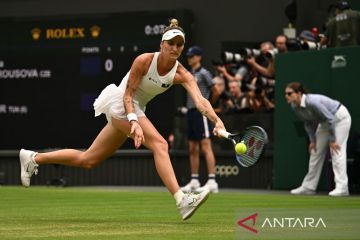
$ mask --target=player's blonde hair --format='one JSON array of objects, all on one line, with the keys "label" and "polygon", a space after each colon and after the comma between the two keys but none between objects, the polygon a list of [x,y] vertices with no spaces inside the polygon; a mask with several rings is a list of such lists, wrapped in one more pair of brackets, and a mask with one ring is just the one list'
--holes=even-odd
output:
[{"label": "player's blonde hair", "polygon": [[174,29],[178,29],[179,30],[183,33],[185,34],[183,29],[182,28],[178,26],[178,20],[174,18],[172,19],[170,19],[169,22],[169,26],[167,26],[164,30],[163,34],[170,30]]}]

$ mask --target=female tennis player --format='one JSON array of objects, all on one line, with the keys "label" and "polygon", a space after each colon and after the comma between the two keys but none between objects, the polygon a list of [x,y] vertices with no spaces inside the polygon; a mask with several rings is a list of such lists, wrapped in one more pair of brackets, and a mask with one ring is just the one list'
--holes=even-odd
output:
[{"label": "female tennis player", "polygon": [[157,171],[163,182],[175,199],[178,208],[183,219],[187,220],[208,197],[210,191],[205,191],[199,194],[185,194],[181,191],[175,176],[168,152],[168,144],[145,115],[146,104],[157,95],[167,90],[174,84],[181,84],[192,97],[198,110],[215,124],[214,134],[218,135],[219,129],[225,129],[223,123],[214,111],[210,103],[202,95],[192,74],[185,69],[177,60],[184,49],[185,37],[183,29],[179,27],[176,19],[172,19],[170,24],[164,31],[160,45],[160,52],[140,54],[134,61],[131,68],[118,86],[112,84],[106,87],[94,103],[95,115],[105,114],[108,122],[91,145],[85,152],[73,149],[65,149],[51,152],[39,153],[23,149],[20,151],[21,177],[22,184],[27,187],[30,185],[30,179],[33,174],[37,174],[38,166],[44,164],[57,164],[80,167],[88,169],[92,168],[110,156],[130,137],[134,140],[135,147],[139,148],[141,144],[153,152]]}]

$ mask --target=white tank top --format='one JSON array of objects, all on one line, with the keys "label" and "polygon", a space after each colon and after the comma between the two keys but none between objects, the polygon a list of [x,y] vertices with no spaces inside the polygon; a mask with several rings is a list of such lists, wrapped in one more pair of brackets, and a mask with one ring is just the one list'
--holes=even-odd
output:
[{"label": "white tank top", "polygon": [[[159,52],[155,52],[150,66],[146,75],[142,77],[139,85],[134,94],[134,103],[139,105],[140,109],[144,111],[147,103],[158,94],[162,93],[167,90],[173,85],[173,81],[178,65],[178,60],[175,64],[171,70],[164,76],[160,76],[157,71],[157,61]],[[130,72],[130,70],[123,79],[119,87],[124,94],[126,87]]]}]

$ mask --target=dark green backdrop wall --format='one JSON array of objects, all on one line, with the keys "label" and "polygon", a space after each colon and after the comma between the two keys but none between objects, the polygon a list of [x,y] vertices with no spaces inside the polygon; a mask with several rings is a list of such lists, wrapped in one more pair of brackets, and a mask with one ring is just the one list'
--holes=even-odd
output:
[{"label": "dark green backdrop wall", "polygon": [[[360,65],[360,47],[349,47],[345,48],[329,49],[318,51],[310,51],[294,52],[283,55],[278,55],[276,59],[276,107],[274,123],[275,130],[274,143],[274,155],[273,188],[280,189],[289,189],[300,185],[303,178],[307,171],[308,165],[308,154],[307,150],[308,140],[307,136],[303,128],[303,123],[299,121],[291,109],[286,102],[284,96],[284,89],[289,82],[298,81],[304,84],[310,92],[323,94],[336,99],[343,103],[349,110],[352,117],[352,125],[351,132],[360,132],[360,110],[359,106],[360,88],[360,79],[359,75]],[[331,165],[326,161],[318,189],[327,190],[331,187]]]}]

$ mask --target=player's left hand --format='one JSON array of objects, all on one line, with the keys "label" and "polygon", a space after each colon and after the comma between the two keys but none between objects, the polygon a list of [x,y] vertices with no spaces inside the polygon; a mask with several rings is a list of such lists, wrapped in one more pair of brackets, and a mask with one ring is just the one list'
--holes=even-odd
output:
[{"label": "player's left hand", "polygon": [[331,141],[329,145],[330,145],[330,150],[332,153],[333,154],[338,154],[341,148],[340,145],[338,145],[335,141]]},{"label": "player's left hand", "polygon": [[137,150],[145,140],[144,136],[143,131],[140,125],[137,121],[132,121],[131,124],[131,128],[130,135],[133,136],[135,147]]}]

